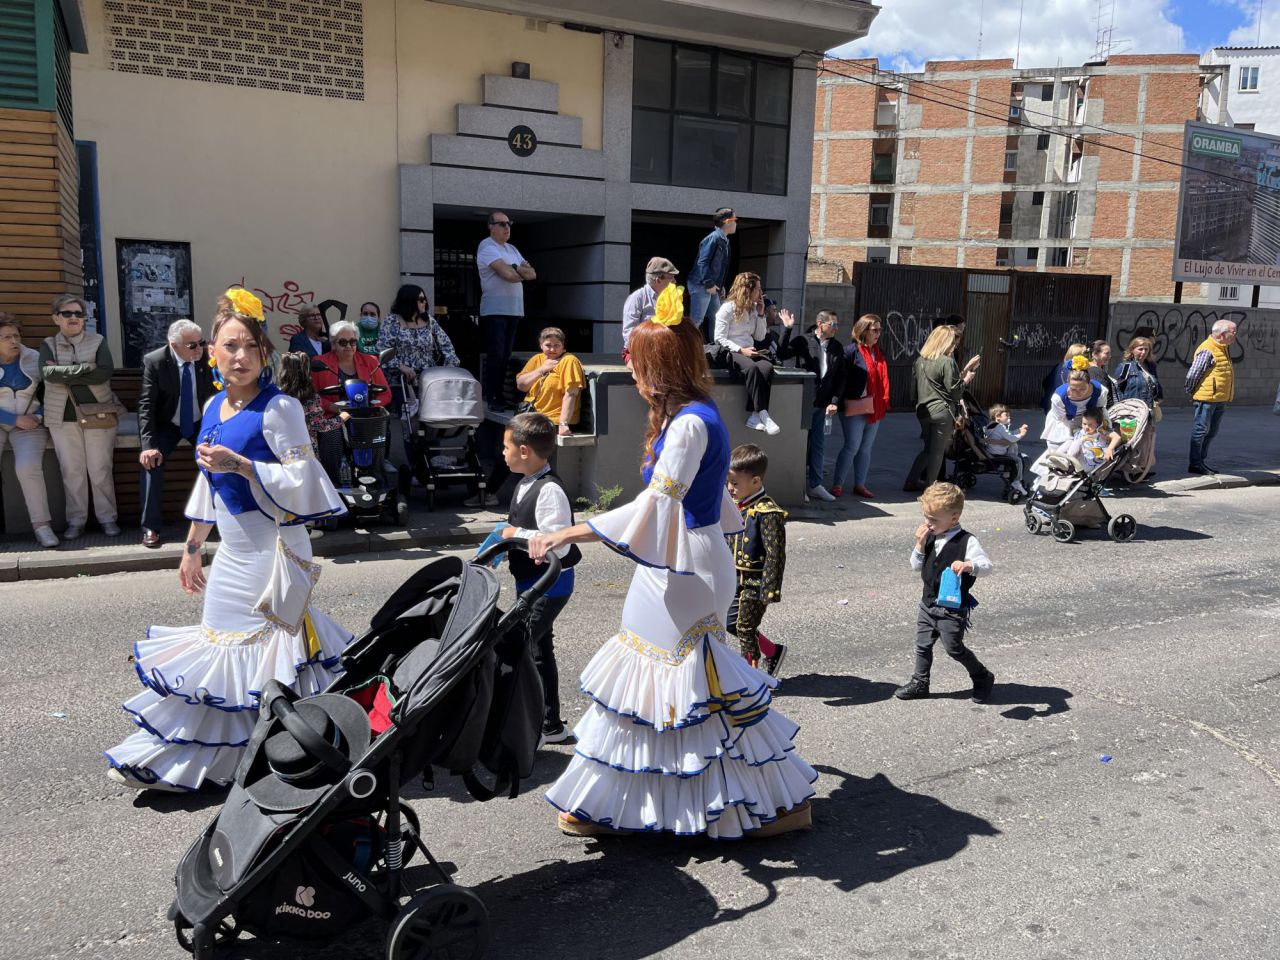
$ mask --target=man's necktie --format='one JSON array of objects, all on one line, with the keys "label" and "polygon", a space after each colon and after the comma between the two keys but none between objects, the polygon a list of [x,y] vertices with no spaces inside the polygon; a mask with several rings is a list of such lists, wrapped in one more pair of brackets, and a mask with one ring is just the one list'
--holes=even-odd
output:
[{"label": "man's necktie", "polygon": [[193,437],[196,428],[194,412],[194,374],[191,362],[186,362],[182,366],[179,411],[181,435],[185,438]]}]

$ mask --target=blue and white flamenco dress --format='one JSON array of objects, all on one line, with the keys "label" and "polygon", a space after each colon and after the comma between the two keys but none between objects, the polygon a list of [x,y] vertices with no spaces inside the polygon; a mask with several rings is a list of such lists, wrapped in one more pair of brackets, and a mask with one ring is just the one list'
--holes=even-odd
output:
[{"label": "blue and white flamenco dress", "polygon": [[182,627],[152,626],[134,646],[135,669],[144,689],[122,706],[140,729],[106,753],[109,763],[135,782],[196,790],[205,782],[230,783],[258,716],[259,694],[267,680],[276,679],[305,696],[319,692],[333,680],[339,656],[354,636],[310,605],[297,631],[255,609],[270,579],[277,548],[291,552],[316,581],[320,567],[314,563],[305,521],[345,513],[345,507],[313,454],[301,404],[270,385],[240,411],[224,419],[223,394],[215,395],[205,407],[200,433],[201,442],[224,445],[253,462],[255,481],[233,474],[199,473],[185,512],[190,520],[217,525],[221,541],[208,572],[201,623]]},{"label": "blue and white flamenco dress", "polygon": [[728,434],[714,403],[697,401],[682,408],[655,443],[656,462],[644,470],[645,488],[633,502],[587,521],[598,536],[638,564],[624,606],[621,630],[594,655],[580,677],[582,689],[593,701],[573,731],[578,741],[572,762],[545,795],[550,804],[578,819],[626,831],[661,831],[736,839],[811,798],[817,774],[795,751],[796,724],[771,709],[774,679],[750,666],[727,641],[724,625],[735,588],[736,572],[724,535],[741,529],[740,514],[725,490],[730,448]]}]

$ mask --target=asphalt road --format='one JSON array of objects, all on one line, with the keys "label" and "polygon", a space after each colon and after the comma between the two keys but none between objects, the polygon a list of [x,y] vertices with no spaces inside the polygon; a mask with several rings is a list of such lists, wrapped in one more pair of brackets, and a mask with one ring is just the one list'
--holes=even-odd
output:
[{"label": "asphalt road", "polygon": [[[492,922],[492,958],[790,957],[969,958],[1270,958],[1278,956],[1280,765],[1276,653],[1279,488],[1259,488],[1137,499],[1127,504],[1141,524],[1138,541],[1119,546],[1095,535],[1070,546],[1027,535],[1015,508],[977,501],[965,519],[993,557],[998,573],[979,585],[972,644],[998,676],[992,705],[972,705],[963,672],[938,652],[932,700],[904,704],[888,696],[909,674],[917,583],[906,563],[917,510],[911,502],[818,511],[821,520],[792,522],[784,603],[766,616],[765,632],[793,645],[777,706],[802,723],[799,750],[822,771],[812,833],[762,842],[716,843],[641,837],[584,842],[559,835],[538,788],[559,774],[572,748],[545,750],[528,791],[514,802],[468,803],[453,784],[414,799],[433,847],[488,904]],[[0,671],[1,957],[153,960],[182,956],[165,920],[176,859],[218,809],[216,797],[143,799],[107,781],[100,752],[132,729],[117,708],[138,682],[125,658],[147,623],[184,623],[199,618],[198,603],[181,596],[173,573],[137,573],[78,580],[0,585],[0,630],[8,654]],[[560,631],[561,668],[567,684],[617,622],[630,571],[628,562],[591,547]],[[355,629],[428,554],[326,562],[317,602]],[[342,943],[280,947],[247,942],[234,956],[286,960],[380,956],[382,930],[369,924]],[[571,720],[583,705],[569,694]]]}]

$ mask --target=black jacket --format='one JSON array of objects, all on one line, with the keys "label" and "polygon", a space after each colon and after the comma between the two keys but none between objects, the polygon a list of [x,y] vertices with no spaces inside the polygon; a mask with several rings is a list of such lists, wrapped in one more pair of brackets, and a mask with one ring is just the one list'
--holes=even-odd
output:
[{"label": "black jacket", "polygon": [[822,407],[838,402],[844,394],[845,367],[842,347],[834,337],[823,342],[813,333],[795,335],[795,327],[784,327],[777,351],[778,360],[795,359],[799,367],[819,376],[821,351],[825,349],[827,356],[827,375],[819,377],[815,386],[813,407]]},{"label": "black jacket", "polygon": [[[177,411],[180,391],[179,365],[167,344],[144,355],[142,383],[137,406],[140,446],[144,450],[155,448],[155,434],[158,425],[172,422]],[[197,403],[194,415],[198,427],[204,405],[214,392],[212,373],[204,353],[194,363]]]},{"label": "black jacket", "polygon": [[290,339],[288,348],[290,352],[305,352],[310,358],[331,351],[331,345],[327,333],[323,333],[320,339],[322,345],[319,353],[316,352],[306,331],[302,330],[294,334]]}]

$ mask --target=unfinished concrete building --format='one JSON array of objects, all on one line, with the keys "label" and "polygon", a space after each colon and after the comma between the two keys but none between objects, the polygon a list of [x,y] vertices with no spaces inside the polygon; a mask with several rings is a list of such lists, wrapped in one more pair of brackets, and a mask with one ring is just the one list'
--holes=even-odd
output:
[{"label": "unfinished concrete building", "polygon": [[1173,294],[1171,275],[1184,121],[1201,119],[1201,87],[1225,68],[1201,64],[1195,54],[1115,56],[1082,66],[1015,70],[1011,60],[929,62],[921,74],[884,74],[876,60],[824,61],[820,67],[815,135],[810,260],[827,271],[861,261],[986,268],[1006,267],[1110,274],[1113,298],[1167,298]]}]

